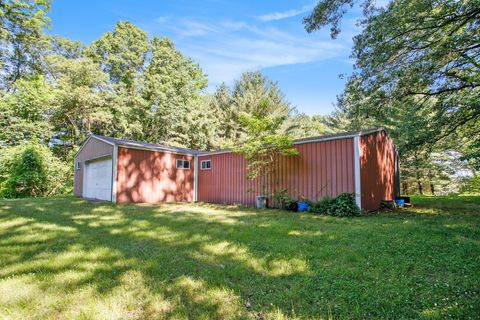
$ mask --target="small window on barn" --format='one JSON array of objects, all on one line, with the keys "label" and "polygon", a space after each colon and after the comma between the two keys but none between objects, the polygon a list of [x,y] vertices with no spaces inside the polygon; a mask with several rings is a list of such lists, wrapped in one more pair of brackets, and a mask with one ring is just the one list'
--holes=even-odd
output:
[{"label": "small window on barn", "polygon": [[189,169],[190,167],[190,162],[189,160],[177,159],[176,162],[176,168],[179,169]]},{"label": "small window on barn", "polygon": [[205,160],[201,161],[201,170],[210,170],[211,168],[211,160]]},{"label": "small window on barn", "polygon": [[76,164],[76,169],[79,170],[81,169],[81,163],[79,160]]}]

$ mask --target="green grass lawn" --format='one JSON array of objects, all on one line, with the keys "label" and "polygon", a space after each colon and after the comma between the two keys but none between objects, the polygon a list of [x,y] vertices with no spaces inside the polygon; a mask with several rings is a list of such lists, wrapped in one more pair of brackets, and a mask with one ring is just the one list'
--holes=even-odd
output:
[{"label": "green grass lawn", "polygon": [[140,319],[151,318],[184,319],[290,318],[294,319],[349,318],[409,319],[416,318],[438,318],[479,319],[480,313],[480,197],[413,198],[416,208],[353,218],[338,218],[271,210],[259,211],[237,207],[186,204],[136,205],[91,204],[72,197],[59,197],[21,200],[0,200],[0,319]]}]

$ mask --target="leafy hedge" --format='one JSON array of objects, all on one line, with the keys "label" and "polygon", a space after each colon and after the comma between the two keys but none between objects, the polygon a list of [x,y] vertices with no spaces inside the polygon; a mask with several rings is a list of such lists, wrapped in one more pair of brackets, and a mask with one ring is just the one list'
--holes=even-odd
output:
[{"label": "leafy hedge", "polygon": [[308,211],[316,214],[320,214],[336,216],[357,216],[361,214],[361,209],[357,205],[355,199],[355,195],[350,193],[342,193],[334,199],[326,197],[322,199],[318,202],[313,204],[309,207]]},{"label": "leafy hedge", "polygon": [[71,191],[72,180],[70,167],[65,163],[55,157],[49,148],[35,143],[30,143],[1,150],[0,159],[0,197],[7,198],[14,198],[31,197],[52,195],[66,193]]},{"label": "leafy hedge", "polygon": [[316,214],[320,214],[329,215],[330,209],[335,199],[329,198],[330,197],[327,197],[323,198],[319,201],[310,205],[308,209],[308,211],[313,213]]}]

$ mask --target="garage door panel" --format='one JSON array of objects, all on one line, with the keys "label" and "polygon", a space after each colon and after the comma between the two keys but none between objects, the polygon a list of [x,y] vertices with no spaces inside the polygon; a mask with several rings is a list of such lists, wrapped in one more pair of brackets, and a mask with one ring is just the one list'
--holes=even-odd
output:
[{"label": "garage door panel", "polygon": [[106,160],[97,161],[88,163],[85,167],[84,196],[86,198],[90,198],[102,200],[111,200],[112,177],[112,159],[104,159]]}]

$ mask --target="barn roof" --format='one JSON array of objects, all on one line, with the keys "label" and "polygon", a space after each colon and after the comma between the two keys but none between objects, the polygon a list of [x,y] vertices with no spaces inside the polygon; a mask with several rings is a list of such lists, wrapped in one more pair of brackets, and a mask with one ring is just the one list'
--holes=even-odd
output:
[{"label": "barn roof", "polygon": [[[109,137],[95,134],[92,134],[89,138],[93,137],[110,144],[130,148],[145,149],[155,151],[164,151],[176,153],[195,155],[207,155],[211,154],[232,152],[232,149],[227,149],[212,151],[203,151],[186,148],[168,146],[160,144],[156,144],[132,140]],[[383,128],[372,128],[370,129],[337,133],[303,138],[294,140],[294,144],[300,144],[313,142],[333,140],[365,135],[386,130]],[[81,148],[77,153],[80,152]]]},{"label": "barn roof", "polygon": [[[384,128],[371,128],[369,129],[361,130],[344,132],[331,134],[322,135],[303,138],[299,139],[295,139],[293,143],[296,145],[305,143],[316,142],[349,138],[357,136],[361,136],[377,132],[384,131]],[[221,149],[223,150],[209,151],[202,151],[197,154],[201,155],[209,155],[214,154],[227,153],[232,152],[232,149]]]},{"label": "barn roof", "polygon": [[190,149],[189,148],[173,147],[160,144],[156,144],[138,141],[126,139],[122,139],[92,134],[91,136],[100,140],[119,146],[152,150],[157,151],[166,151],[182,153],[190,154],[195,155],[200,153],[198,150]]},{"label": "barn roof", "polygon": [[347,138],[355,136],[361,136],[385,130],[384,128],[372,128],[368,129],[362,130],[343,132],[316,136],[303,138],[294,140],[294,143],[297,144],[312,142],[330,140],[338,139]]}]

